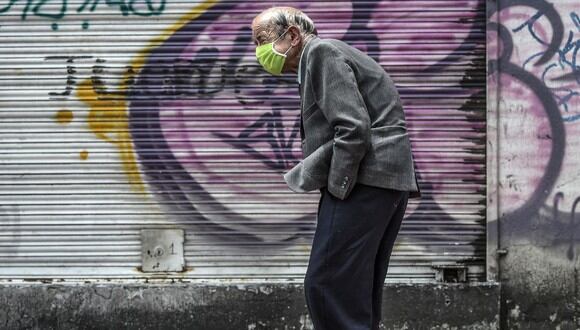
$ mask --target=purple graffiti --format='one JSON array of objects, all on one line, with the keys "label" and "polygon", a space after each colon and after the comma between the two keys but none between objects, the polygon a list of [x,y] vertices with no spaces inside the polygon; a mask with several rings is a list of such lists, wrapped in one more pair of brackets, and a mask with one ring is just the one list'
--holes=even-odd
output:
[{"label": "purple graffiti", "polygon": [[[142,170],[149,186],[168,216],[177,222],[191,225],[199,234],[208,236],[217,243],[281,247],[301,239],[310,239],[315,226],[317,194],[291,194],[282,177],[283,173],[301,159],[298,87],[293,76],[271,77],[256,63],[249,25],[253,16],[273,3],[220,3],[176,31],[160,46],[152,50],[127,96],[130,103],[130,130]],[[328,3],[314,1],[299,6],[315,20],[322,36],[342,39],[367,52],[401,81],[400,92],[407,111],[422,189],[427,193],[419,204],[410,205],[408,219],[419,221],[429,218],[434,225],[410,227],[414,231],[439,234],[424,238],[430,241],[449,240],[452,235],[444,233],[446,225],[456,220],[446,201],[461,193],[482,193],[485,189],[484,142],[485,138],[485,80],[481,73],[485,71],[485,46],[482,26],[470,28],[470,22],[484,19],[482,1],[468,2],[474,9],[432,21],[433,33],[421,29],[396,32],[408,28],[409,21],[420,23],[441,13],[395,1],[345,2],[333,3],[332,11],[327,10]],[[436,82],[441,73],[460,65],[461,74],[449,75],[443,82]],[[449,154],[432,149],[440,140],[451,145]],[[467,253],[482,253],[480,245],[455,247]],[[482,199],[471,202],[484,213]],[[417,86],[417,81],[432,80],[436,83]],[[430,127],[432,118],[437,118],[437,129]],[[436,4],[454,6],[453,1]]]}]

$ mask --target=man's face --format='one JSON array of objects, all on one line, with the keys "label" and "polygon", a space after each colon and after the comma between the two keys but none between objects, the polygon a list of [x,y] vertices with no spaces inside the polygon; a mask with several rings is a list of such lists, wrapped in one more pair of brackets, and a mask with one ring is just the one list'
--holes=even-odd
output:
[{"label": "man's face", "polygon": [[295,46],[296,40],[295,32],[293,28],[283,31],[279,31],[271,26],[267,25],[259,15],[252,23],[252,37],[256,47],[272,42],[274,42],[274,48],[277,52],[288,55],[281,72],[289,72],[290,70],[291,59],[295,56],[296,51],[290,48]]}]

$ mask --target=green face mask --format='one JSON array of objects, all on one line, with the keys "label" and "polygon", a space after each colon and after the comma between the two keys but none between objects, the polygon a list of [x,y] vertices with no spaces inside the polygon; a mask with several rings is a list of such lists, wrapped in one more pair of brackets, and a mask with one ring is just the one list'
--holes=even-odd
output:
[{"label": "green face mask", "polygon": [[256,56],[258,61],[263,67],[266,71],[274,75],[280,75],[282,71],[288,51],[292,48],[292,44],[284,54],[277,52],[274,47],[274,43],[282,37],[288,30],[285,31],[285,32],[272,42],[258,46],[256,49]]}]

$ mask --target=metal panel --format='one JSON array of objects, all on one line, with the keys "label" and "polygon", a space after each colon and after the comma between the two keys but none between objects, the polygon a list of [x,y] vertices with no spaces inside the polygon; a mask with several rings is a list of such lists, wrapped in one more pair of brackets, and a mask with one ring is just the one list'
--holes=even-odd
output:
[{"label": "metal panel", "polygon": [[[1,279],[114,279],[137,280],[145,278],[268,280],[302,280],[315,225],[318,193],[294,194],[286,186],[281,175],[301,159],[299,131],[299,98],[294,75],[272,77],[258,68],[248,26],[256,13],[279,2],[225,1],[221,2],[145,1],[119,7],[77,0],[65,2],[10,2],[0,6],[0,265]],[[407,1],[295,2],[315,20],[321,37],[339,38],[371,54],[395,80],[404,104],[424,198],[410,203],[392,258],[387,281],[424,282],[436,278],[432,263],[455,263],[467,265],[469,281],[485,280],[485,21],[483,1],[411,0]],[[140,271],[140,230],[157,228],[184,228],[186,272],[148,275]]]}]

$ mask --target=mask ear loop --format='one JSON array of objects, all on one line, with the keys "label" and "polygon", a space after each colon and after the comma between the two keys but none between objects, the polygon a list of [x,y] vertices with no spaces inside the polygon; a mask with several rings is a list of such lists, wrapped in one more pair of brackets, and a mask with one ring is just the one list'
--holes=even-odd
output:
[{"label": "mask ear loop", "polygon": [[283,32],[280,36],[273,41],[273,43],[274,43],[284,36],[289,30],[290,26],[288,29]]},{"label": "mask ear loop", "polygon": [[277,41],[289,31],[289,28],[275,40],[272,43],[272,50],[277,54],[281,56],[282,56],[286,57],[288,52],[294,47],[291,44],[290,46],[284,54],[283,52],[283,54],[277,51],[274,47],[275,42]]},{"label": "mask ear loop", "polygon": [[294,47],[291,45],[290,46],[288,49],[283,55],[286,56],[287,54],[290,50],[291,49]]}]

